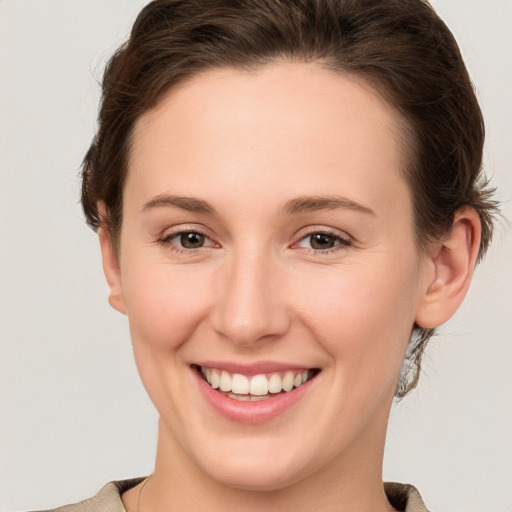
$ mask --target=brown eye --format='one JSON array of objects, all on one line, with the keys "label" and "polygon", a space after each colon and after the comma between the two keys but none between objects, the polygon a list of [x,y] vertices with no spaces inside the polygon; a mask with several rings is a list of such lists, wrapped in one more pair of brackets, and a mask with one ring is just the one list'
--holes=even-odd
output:
[{"label": "brown eye", "polygon": [[317,253],[326,252],[333,250],[341,249],[343,247],[347,247],[351,245],[351,239],[343,237],[336,233],[317,231],[319,232],[313,232],[303,237],[296,246],[304,249],[316,251]]},{"label": "brown eye", "polygon": [[195,232],[185,232],[187,233],[182,233],[179,237],[180,244],[183,248],[190,249],[200,248],[204,246],[205,242],[205,237],[203,234]]},{"label": "brown eye", "polygon": [[332,248],[339,243],[339,238],[333,235],[322,233],[317,233],[309,236],[310,241],[310,245],[312,249],[319,250],[323,250]]}]

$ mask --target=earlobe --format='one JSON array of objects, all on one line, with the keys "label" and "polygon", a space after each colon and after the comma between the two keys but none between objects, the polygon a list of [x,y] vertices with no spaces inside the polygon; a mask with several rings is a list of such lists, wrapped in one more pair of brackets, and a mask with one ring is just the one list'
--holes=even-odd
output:
[{"label": "earlobe", "polygon": [[432,254],[428,256],[431,272],[416,315],[416,323],[422,328],[435,328],[449,320],[455,313],[464,299],[469,287],[479,251],[481,234],[480,221],[477,212],[470,208],[465,208],[457,212],[450,231],[432,249]]},{"label": "earlobe", "polygon": [[[110,232],[104,220],[99,228],[98,233],[102,257],[103,268],[109,289],[108,301],[113,308],[126,315],[126,309],[124,301],[120,268],[118,257],[115,253],[112,243]],[[98,208],[102,219],[106,219],[105,213],[106,213],[104,205],[101,203]]]}]

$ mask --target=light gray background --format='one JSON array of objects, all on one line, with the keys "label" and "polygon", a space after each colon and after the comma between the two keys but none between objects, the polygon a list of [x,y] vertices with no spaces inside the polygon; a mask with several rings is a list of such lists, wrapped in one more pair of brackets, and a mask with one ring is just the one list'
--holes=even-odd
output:
[{"label": "light gray background", "polygon": [[[0,0],[0,509],[17,510],[52,507],[91,496],[108,480],[150,474],[155,450],[156,415],[139,382],[132,358],[126,319],[108,307],[96,236],[84,226],[79,201],[78,167],[94,130],[102,65],[116,46],[123,40],[144,0]],[[512,512],[512,229],[502,221],[487,259],[479,268],[464,307],[430,345],[419,389],[393,409],[389,431],[384,478],[418,485],[429,507],[438,512]],[[512,218],[512,98],[512,2],[508,0],[436,0],[434,4],[460,42],[483,107],[488,131],[485,160],[488,173],[493,174],[506,217]]]}]

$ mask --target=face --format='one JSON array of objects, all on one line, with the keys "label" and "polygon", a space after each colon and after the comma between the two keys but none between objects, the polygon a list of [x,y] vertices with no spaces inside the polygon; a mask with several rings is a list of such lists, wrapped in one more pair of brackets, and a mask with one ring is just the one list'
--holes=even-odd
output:
[{"label": "face", "polygon": [[404,161],[400,148],[399,119],[369,86],[308,64],[279,64],[248,72],[225,69],[206,72],[170,93],[157,108],[138,119],[124,195],[118,274],[110,270],[111,304],[128,315],[137,365],[145,386],[161,417],[161,434],[183,466],[229,486],[250,489],[277,489],[328,471],[380,471],[386,423],[399,372],[426,284],[426,265],[414,243],[411,195],[401,175]]}]

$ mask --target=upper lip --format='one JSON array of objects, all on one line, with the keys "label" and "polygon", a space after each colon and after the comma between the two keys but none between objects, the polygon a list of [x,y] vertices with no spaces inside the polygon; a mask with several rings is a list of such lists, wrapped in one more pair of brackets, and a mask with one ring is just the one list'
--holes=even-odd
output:
[{"label": "upper lip", "polygon": [[194,363],[195,365],[206,368],[210,368],[225,371],[229,373],[236,373],[248,376],[269,373],[290,371],[309,370],[313,368],[313,367],[307,365],[295,364],[273,361],[260,361],[252,363],[242,363],[230,361],[209,361],[201,361]]}]

